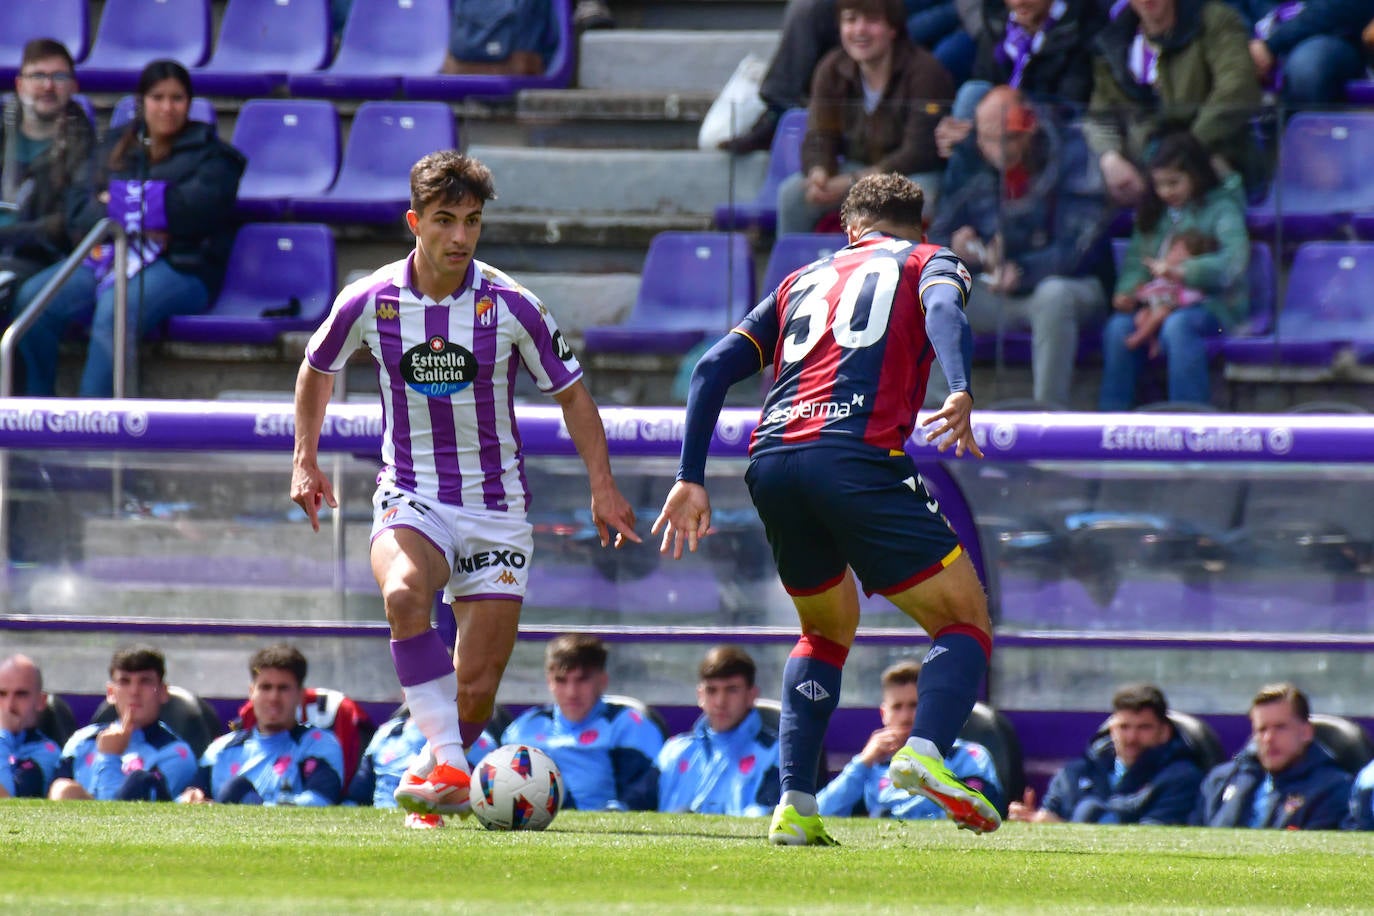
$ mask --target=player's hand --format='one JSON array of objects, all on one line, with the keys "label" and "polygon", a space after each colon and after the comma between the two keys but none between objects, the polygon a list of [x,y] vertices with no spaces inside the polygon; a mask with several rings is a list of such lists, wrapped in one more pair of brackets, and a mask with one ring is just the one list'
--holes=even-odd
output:
[{"label": "player's hand", "polygon": [[628,541],[635,543],[642,543],[642,539],[635,531],[636,516],[633,508],[612,481],[601,487],[593,487],[591,506],[592,519],[598,533],[601,546],[605,547],[611,544],[610,528],[615,528],[614,548],[619,549]]},{"label": "player's hand", "polygon": [[99,734],[96,741],[97,751],[102,754],[123,755],[127,750],[135,728],[133,722],[132,709],[126,709],[117,722]]},{"label": "player's hand", "polygon": [[314,531],[319,532],[319,514],[322,504],[326,504],[331,508],[337,508],[338,504],[328,477],[315,465],[293,464],[293,470],[290,493],[291,499],[305,511]]},{"label": "player's hand", "polygon": [[894,727],[884,727],[873,732],[858,756],[861,762],[870,767],[889,759],[905,744],[909,733]]},{"label": "player's hand", "polygon": [[187,804],[207,804],[211,803],[211,799],[206,795],[204,791],[196,787],[187,787],[177,799],[177,802]]},{"label": "player's hand", "polygon": [[955,457],[963,457],[966,451],[981,459],[984,455],[975,440],[971,423],[972,397],[967,391],[950,392],[941,410],[922,421],[922,426],[927,427],[939,423],[926,437],[926,442],[938,442],[936,450],[943,452],[952,444],[955,448]]},{"label": "player's hand", "polygon": [[1034,790],[1028,787],[1025,791],[1021,800],[1010,802],[1008,810],[1008,819],[1014,821],[1030,822],[1034,820],[1036,812],[1036,794]]},{"label": "player's hand", "polygon": [[679,480],[673,486],[659,515],[652,526],[651,533],[657,535],[662,531],[661,553],[671,553],[674,559],[680,559],[685,545],[689,552],[696,552],[701,539],[710,534],[711,510],[709,498],[706,489],[702,485]]}]

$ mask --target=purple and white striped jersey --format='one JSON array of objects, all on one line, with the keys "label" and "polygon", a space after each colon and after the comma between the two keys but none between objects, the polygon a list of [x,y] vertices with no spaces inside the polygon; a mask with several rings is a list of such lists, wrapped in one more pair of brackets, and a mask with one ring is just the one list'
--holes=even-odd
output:
[{"label": "purple and white striped jersey", "polygon": [[412,287],[413,252],[406,259],[392,263],[344,288],[307,346],[306,358],[312,368],[329,375],[340,371],[358,346],[367,346],[377,364],[384,422],[382,457],[385,466],[378,481],[441,503],[476,510],[524,513],[528,497],[513,402],[516,371],[522,362],[544,394],[556,394],[581,379],[582,369],[551,316],[537,298],[505,274],[474,259],[463,287],[436,303]]}]

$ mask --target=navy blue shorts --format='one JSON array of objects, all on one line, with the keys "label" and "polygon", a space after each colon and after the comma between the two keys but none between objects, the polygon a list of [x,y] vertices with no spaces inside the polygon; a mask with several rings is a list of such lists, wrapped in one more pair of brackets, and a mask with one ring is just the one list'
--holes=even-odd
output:
[{"label": "navy blue shorts", "polygon": [[942,570],[961,554],[960,542],[918,476],[912,459],[903,452],[892,456],[877,449],[811,446],[765,453],[753,458],[744,477],[765,528],[783,586],[792,595],[815,594],[837,585],[848,565],[869,593],[895,594]]}]

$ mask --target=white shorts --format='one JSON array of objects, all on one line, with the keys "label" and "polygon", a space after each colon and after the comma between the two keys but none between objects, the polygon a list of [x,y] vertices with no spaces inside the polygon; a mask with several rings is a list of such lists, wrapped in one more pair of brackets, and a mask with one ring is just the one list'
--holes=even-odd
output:
[{"label": "white shorts", "polygon": [[371,541],[388,528],[409,528],[419,533],[444,555],[452,572],[442,595],[445,602],[494,598],[522,600],[525,594],[533,548],[532,526],[522,514],[480,512],[428,501],[390,485],[381,485],[373,495],[374,518]]}]

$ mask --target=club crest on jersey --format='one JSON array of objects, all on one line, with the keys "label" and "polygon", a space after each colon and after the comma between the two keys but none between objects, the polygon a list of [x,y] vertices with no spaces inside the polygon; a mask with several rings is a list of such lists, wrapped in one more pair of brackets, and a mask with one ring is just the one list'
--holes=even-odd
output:
[{"label": "club crest on jersey", "polygon": [[476,377],[478,368],[474,353],[435,334],[425,342],[406,351],[401,361],[400,372],[409,387],[429,397],[448,397],[468,387]]},{"label": "club crest on jersey", "polygon": [[400,315],[397,307],[399,301],[394,298],[388,298],[378,297],[376,301],[376,317],[379,319],[389,320],[397,318]]},{"label": "club crest on jersey", "polygon": [[475,310],[479,323],[484,326],[490,326],[494,319],[495,302],[488,296],[484,296],[475,303]]}]

